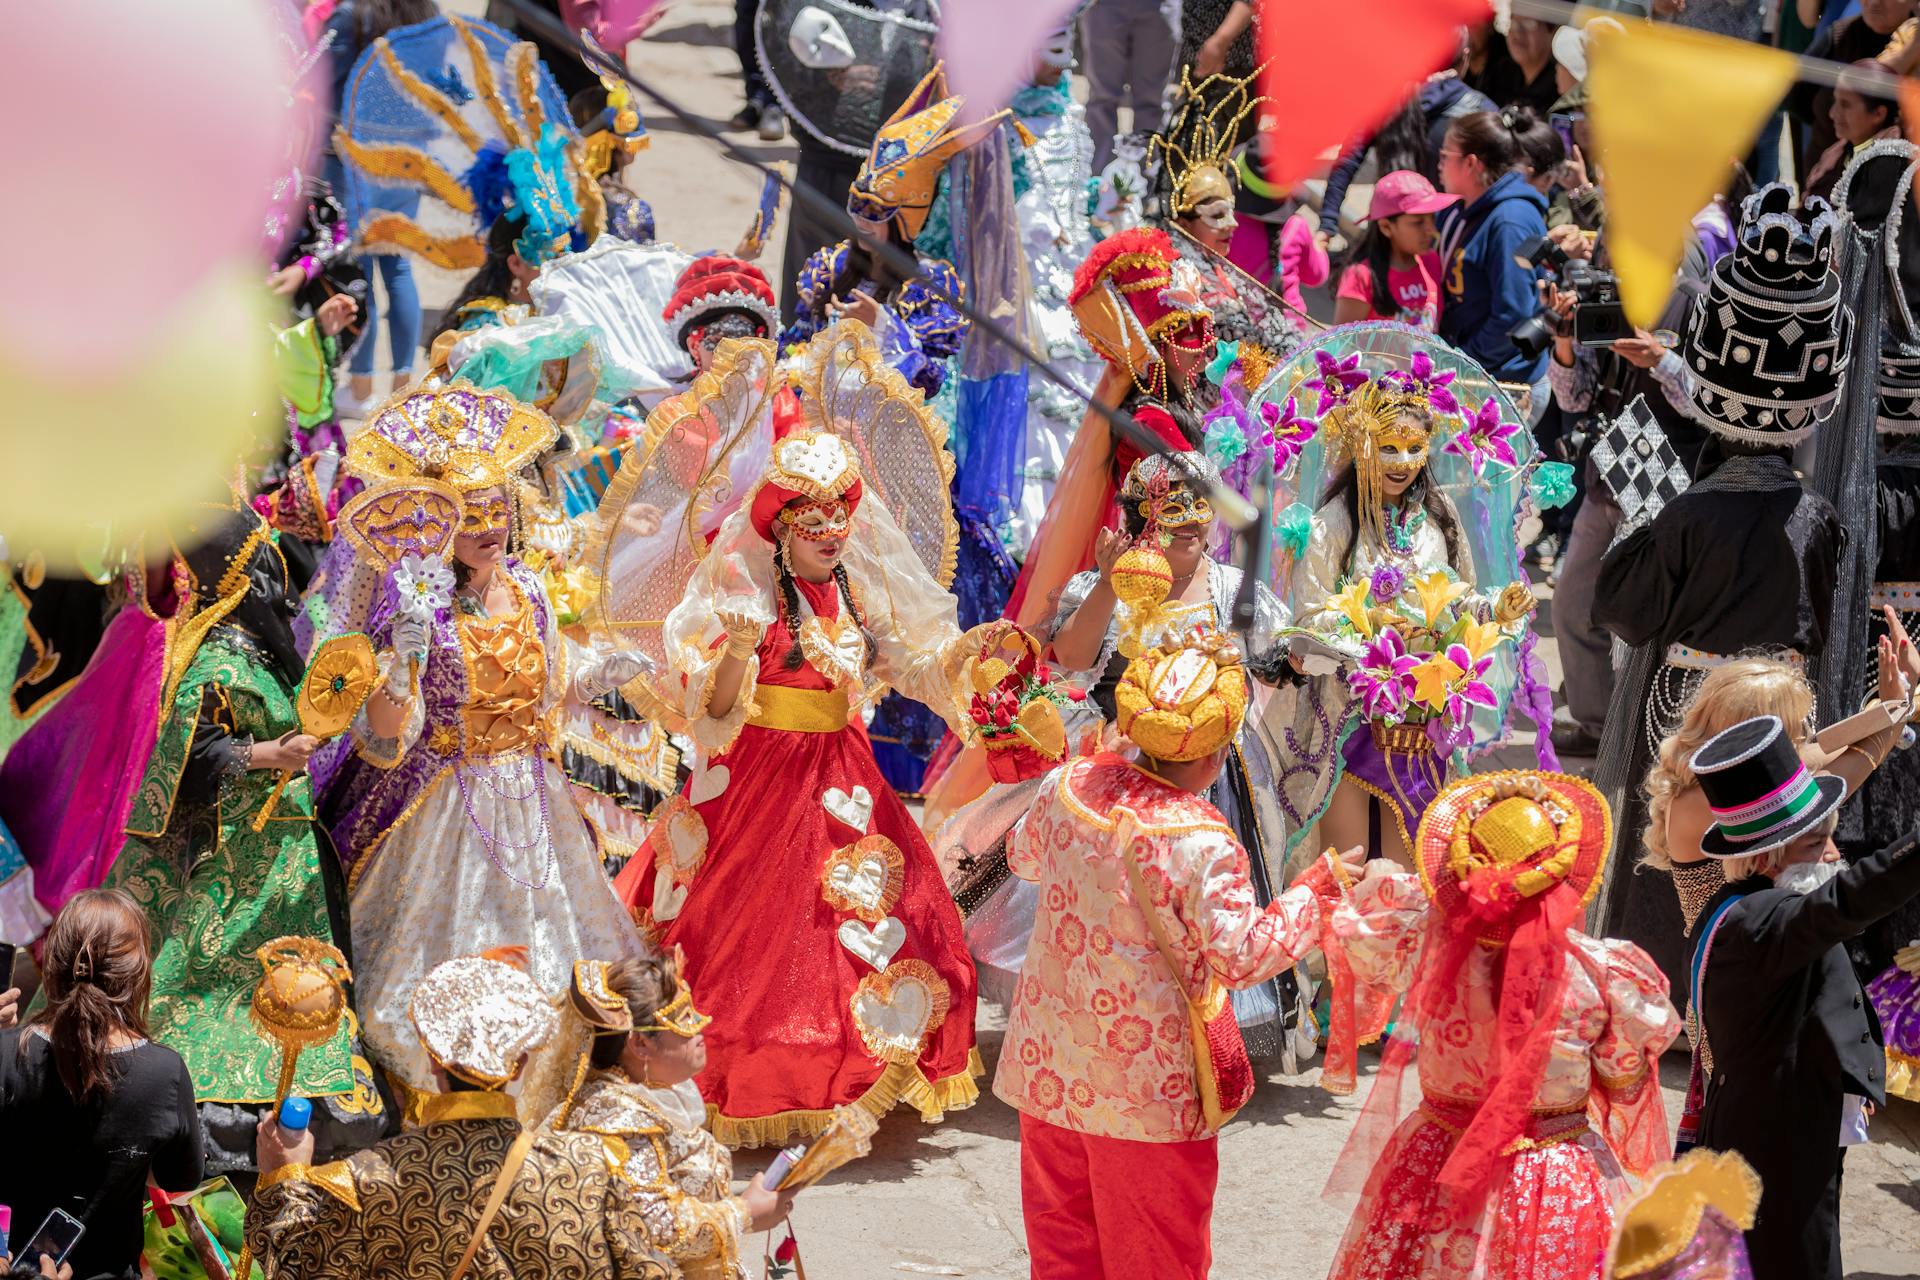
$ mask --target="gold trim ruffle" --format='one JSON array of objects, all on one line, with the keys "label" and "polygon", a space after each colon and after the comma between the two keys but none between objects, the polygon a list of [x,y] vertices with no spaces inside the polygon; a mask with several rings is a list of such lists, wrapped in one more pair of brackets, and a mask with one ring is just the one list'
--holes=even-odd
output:
[{"label": "gold trim ruffle", "polygon": [[[984,1062],[974,1047],[962,1072],[931,1082],[916,1063],[892,1063],[853,1105],[878,1118],[902,1103],[913,1106],[925,1123],[938,1123],[948,1111],[966,1110],[977,1102],[980,1092],[977,1079],[985,1074]],[[834,1109],[788,1111],[764,1117],[729,1117],[712,1104],[707,1105],[708,1127],[722,1144],[730,1148],[777,1146],[812,1139],[826,1130],[834,1116]]]}]

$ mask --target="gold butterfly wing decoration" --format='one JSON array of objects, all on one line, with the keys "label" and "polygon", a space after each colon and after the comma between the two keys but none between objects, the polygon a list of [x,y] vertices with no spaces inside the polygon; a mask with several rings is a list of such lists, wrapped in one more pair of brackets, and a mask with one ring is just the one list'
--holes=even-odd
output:
[{"label": "gold butterfly wing decoration", "polygon": [[951,584],[957,563],[958,527],[949,493],[955,469],[945,424],[933,413],[923,394],[885,361],[871,331],[858,321],[844,320],[815,336],[804,352],[795,379],[801,388],[802,409],[813,429],[832,431],[850,443],[864,483],[863,501],[881,501],[934,581],[943,588]]},{"label": "gold butterfly wing decoration", "polygon": [[748,497],[765,467],[770,447],[769,403],[777,387],[775,344],[765,339],[731,339],[718,346],[712,364],[687,391],[663,401],[649,415],[644,436],[629,447],[596,512],[583,561],[598,577],[598,595],[586,619],[590,629],[612,633],[617,646],[642,650],[663,674],[671,669],[661,630],[668,613],[679,603],[720,519]]}]

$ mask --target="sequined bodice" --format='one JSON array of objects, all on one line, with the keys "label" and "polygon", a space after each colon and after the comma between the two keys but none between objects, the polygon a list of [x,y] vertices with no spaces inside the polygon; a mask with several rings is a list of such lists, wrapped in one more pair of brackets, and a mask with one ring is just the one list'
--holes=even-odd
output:
[{"label": "sequined bodice", "polygon": [[541,737],[539,709],[546,682],[546,652],[532,609],[516,584],[516,608],[500,617],[462,617],[457,625],[468,675],[469,701],[461,710],[470,756],[494,755],[526,749]]}]

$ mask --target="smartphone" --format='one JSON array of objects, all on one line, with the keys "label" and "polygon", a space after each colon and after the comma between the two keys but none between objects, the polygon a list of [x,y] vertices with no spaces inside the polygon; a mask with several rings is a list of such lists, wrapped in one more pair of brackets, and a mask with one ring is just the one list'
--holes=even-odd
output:
[{"label": "smartphone", "polygon": [[1563,113],[1558,112],[1550,114],[1549,122],[1561,139],[1567,155],[1570,159],[1576,147],[1574,137],[1574,127],[1577,122],[1585,117],[1583,113]]},{"label": "smartphone", "polygon": [[0,993],[10,989],[14,986],[15,959],[18,947],[13,943],[0,942]]},{"label": "smartphone", "polygon": [[78,1219],[57,1208],[49,1214],[36,1231],[24,1255],[30,1259],[43,1256],[51,1259],[56,1267],[63,1262],[85,1231],[85,1225]]}]

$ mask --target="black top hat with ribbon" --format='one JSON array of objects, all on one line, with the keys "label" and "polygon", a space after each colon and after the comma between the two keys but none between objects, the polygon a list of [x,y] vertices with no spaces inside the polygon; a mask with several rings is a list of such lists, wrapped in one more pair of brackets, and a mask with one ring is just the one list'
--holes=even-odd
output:
[{"label": "black top hat with ribbon", "polygon": [[1741,857],[1766,852],[1789,843],[1827,818],[1846,797],[1846,782],[1836,777],[1809,772],[1778,716],[1762,716],[1742,722],[1710,739],[1689,760],[1715,819],[1700,843],[1703,854],[1717,858]]}]

